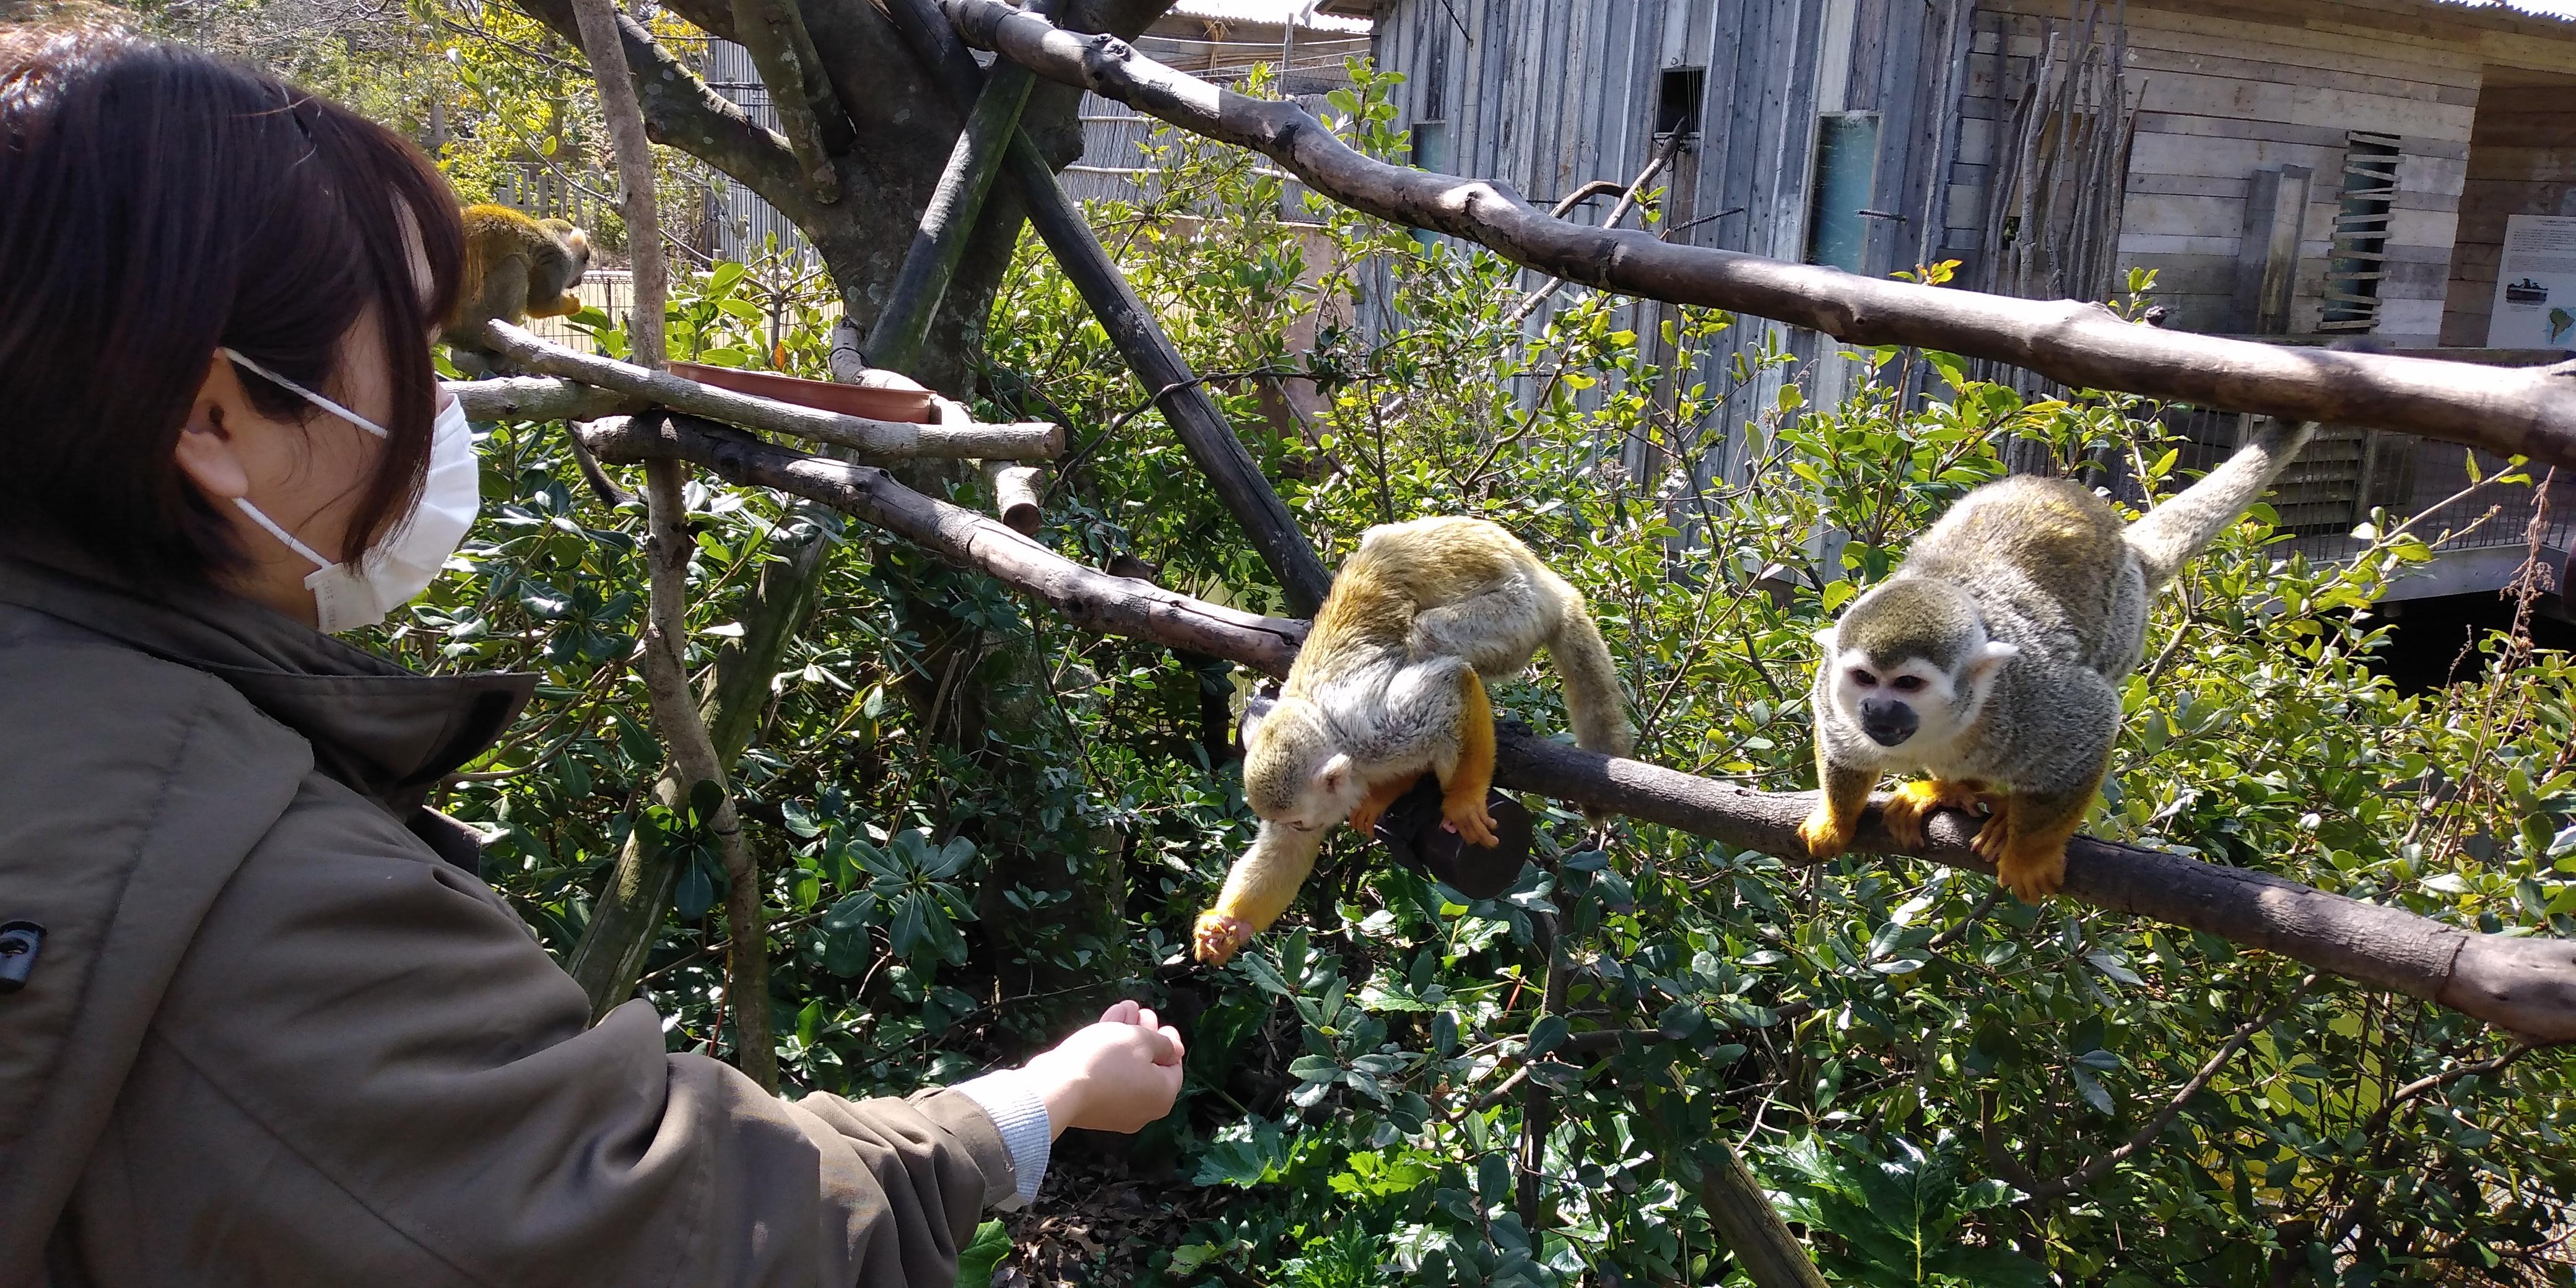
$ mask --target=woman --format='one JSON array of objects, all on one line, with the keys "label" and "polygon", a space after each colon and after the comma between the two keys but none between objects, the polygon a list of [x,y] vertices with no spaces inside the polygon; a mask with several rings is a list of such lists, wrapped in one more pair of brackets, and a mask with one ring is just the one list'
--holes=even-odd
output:
[{"label": "woman", "polygon": [[1073,1125],[1130,1132],[1169,1110],[1181,1075],[1178,1037],[1130,1002],[1023,1068],[903,1100],[779,1099],[713,1059],[667,1053],[657,1016],[634,1000],[590,1028],[585,998],[479,878],[470,832],[422,806],[430,787],[487,747],[530,693],[524,675],[419,676],[331,640],[419,593],[476,511],[471,439],[433,379],[428,337],[458,291],[461,230],[448,188],[416,150],[342,109],[192,51],[95,32],[0,30],[0,669],[0,918],[17,929],[0,948],[0,1284],[946,1284],[983,1207],[1034,1193],[1052,1136]]}]

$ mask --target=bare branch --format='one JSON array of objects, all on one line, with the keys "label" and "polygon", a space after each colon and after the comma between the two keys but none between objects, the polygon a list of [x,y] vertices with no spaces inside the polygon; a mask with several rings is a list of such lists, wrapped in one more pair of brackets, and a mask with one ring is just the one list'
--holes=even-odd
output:
[{"label": "bare branch", "polygon": [[1010,529],[1034,538],[1042,522],[1039,485],[1041,472],[1037,467],[989,462],[982,467],[982,473],[994,496],[996,514]]},{"label": "bare branch", "polygon": [[518,327],[494,321],[480,337],[485,346],[526,370],[599,386],[637,400],[729,424],[784,434],[848,449],[876,459],[927,457],[1016,460],[1053,458],[1063,451],[1062,428],[1045,422],[925,425],[849,416],[743,394],[548,343]]},{"label": "bare branch", "polygon": [[2502,1053],[2489,1059],[2455,1066],[2440,1073],[2424,1076],[2394,1091],[2372,1116],[2363,1134],[2374,1137],[2385,1128],[2397,1110],[2435,1090],[2470,1076],[2487,1076],[2500,1072],[2538,1047],[2538,1043],[2526,1040],[2516,1040]]},{"label": "bare branch", "polygon": [[[1310,612],[1320,606],[1331,582],[1312,546],[1226,419],[1067,197],[1024,127],[1015,135],[1004,164],[1019,190],[1031,223],[1144,386],[1153,393],[1175,433],[1278,580],[1291,609]],[[961,111],[971,110],[985,79],[933,0],[886,0],[889,15],[928,73]],[[1150,8],[1149,4],[1111,7]]]},{"label": "bare branch", "polygon": [[[767,943],[760,867],[741,832],[725,762],[718,756],[690,685],[687,665],[689,574],[695,550],[684,493],[686,468],[674,460],[647,462],[648,621],[635,653],[654,721],[663,738],[673,771],[663,774],[656,790],[666,807],[694,801],[699,783],[713,784],[717,799],[702,825],[711,834],[728,877],[727,927],[735,948],[728,955],[727,997],[736,1018],[735,1065],[762,1087],[774,1092],[780,1083],[769,1006]],[[661,249],[654,166],[613,0],[573,0],[581,38],[613,144],[631,244],[634,299],[627,330],[639,366],[626,368],[650,380],[663,379],[667,264]],[[535,338],[497,321],[487,324],[486,336],[539,346]]]},{"label": "bare branch", "polygon": [[[1604,228],[1615,227],[1626,213],[1640,198],[1645,188],[1676,154],[1685,136],[1677,128],[1659,144],[1636,179],[1623,188],[1607,181],[1595,181],[1563,199],[1550,211],[1550,218],[1563,219],[1583,199],[1597,188],[1606,187],[1618,195],[1618,200],[1599,225]],[[1564,285],[1565,279],[1555,276],[1523,298],[1504,314],[1501,325],[1506,328],[1515,327]]]},{"label": "bare branch", "polygon": [[[2079,837],[2070,845],[2064,895],[2089,904],[2199,930],[2362,983],[2439,1003],[2538,1041],[2576,1041],[2576,942],[2472,933],[2397,909],[2326,892],[2260,871],[2216,866],[2170,853]],[[779,489],[841,510],[1031,594],[1083,629],[1150,640],[1285,675],[1306,623],[1246,614],[1075,564],[996,521],[908,490],[879,469],[821,460],[699,422],[600,421],[584,437],[604,459],[630,461],[662,456],[691,460],[738,484]],[[1499,737],[1498,785],[1671,827],[1798,863],[1810,862],[1795,829],[1813,807],[1814,793],[1766,793],[1505,730]],[[1916,858],[1990,874],[1994,869],[1969,846],[1977,821],[1947,811],[1931,817]],[[1854,848],[1877,854],[1905,854],[1872,813],[1865,815]]]},{"label": "bare branch", "polygon": [[607,416],[641,411],[651,404],[646,400],[585,383],[557,377],[523,376],[492,379],[442,382],[442,388],[456,397],[469,421],[510,420],[536,422],[559,420],[586,421]]},{"label": "bare branch", "polygon": [[1498,184],[1388,165],[1360,155],[1295,103],[1253,100],[1153,62],[1115,38],[1075,35],[999,0],[939,0],[960,35],[1054,80],[1081,86],[1197,133],[1264,153],[1324,194],[1367,214],[1480,242],[1512,261],[1565,279],[1633,296],[1730,309],[1821,331],[1852,344],[1911,345],[2007,362],[2077,387],[2124,390],[2208,407],[2414,433],[2552,464],[2576,465],[2576,365],[2507,369],[2407,357],[2275,346],[2132,325],[2097,304],[2017,299],[1873,278],[1728,251],[1667,243],[1644,231],[1587,227],[1554,219]]},{"label": "bare branch", "polygon": [[2128,1141],[2087,1162],[2069,1175],[2018,1187],[2025,1190],[2027,1203],[2046,1202],[2086,1188],[2154,1141],[2253,1034],[2270,1026],[2313,989],[2319,977],[2310,973],[2276,1005],[2243,1024],[2211,1055],[2194,1075]]},{"label": "bare branch", "polygon": [[1242,612],[1078,565],[995,520],[905,488],[879,467],[833,461],[775,447],[726,428],[690,418],[611,419],[592,424],[583,437],[605,460],[638,461],[658,457],[689,460],[739,485],[771,488],[831,507],[905,538],[962,567],[987,573],[1036,598],[1081,629],[1146,639],[1255,666],[1273,674],[1284,674],[1305,631],[1305,623]]},{"label": "bare branch", "polygon": [[[729,175],[792,217],[812,209],[794,155],[781,137],[754,122],[745,111],[716,92],[630,18],[620,14],[616,21],[650,138],[679,149]],[[578,45],[581,38],[572,0],[511,0],[518,7]]]}]

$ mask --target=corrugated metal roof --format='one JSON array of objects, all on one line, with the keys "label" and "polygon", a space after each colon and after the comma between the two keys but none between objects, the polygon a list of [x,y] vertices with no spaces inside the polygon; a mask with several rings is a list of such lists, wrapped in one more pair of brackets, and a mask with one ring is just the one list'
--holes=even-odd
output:
[{"label": "corrugated metal roof", "polygon": [[1169,12],[1174,15],[1211,21],[1280,24],[1293,20],[1301,29],[1333,33],[1366,34],[1370,29],[1369,20],[1314,12],[1314,0],[1180,0]]},{"label": "corrugated metal roof", "polygon": [[2576,0],[2440,0],[2440,2],[2470,8],[2499,8],[2513,10],[2525,15],[2561,20],[2576,20]]}]

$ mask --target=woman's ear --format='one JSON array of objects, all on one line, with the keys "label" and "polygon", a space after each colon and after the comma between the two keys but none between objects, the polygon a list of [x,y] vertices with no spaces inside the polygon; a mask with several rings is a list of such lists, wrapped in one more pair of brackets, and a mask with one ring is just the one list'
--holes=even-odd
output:
[{"label": "woman's ear", "polygon": [[230,427],[252,414],[240,382],[229,361],[219,353],[212,357],[206,379],[194,399],[174,451],[177,465],[211,502],[220,503],[248,495],[250,473],[237,450]]}]

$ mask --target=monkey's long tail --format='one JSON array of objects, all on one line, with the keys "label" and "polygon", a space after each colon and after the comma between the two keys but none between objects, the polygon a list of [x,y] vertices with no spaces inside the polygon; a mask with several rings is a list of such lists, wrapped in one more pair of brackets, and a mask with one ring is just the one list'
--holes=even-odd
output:
[{"label": "monkey's long tail", "polygon": [[1614,756],[1628,756],[1634,749],[1634,729],[1626,717],[1625,702],[1614,662],[1583,597],[1569,586],[1562,600],[1565,612],[1548,647],[1564,686],[1570,722],[1580,747]]},{"label": "monkey's long tail", "polygon": [[2127,528],[2126,540],[2137,557],[2151,589],[2162,585],[2177,574],[2184,563],[2211,543],[2265,492],[2316,432],[2315,421],[2297,425],[2266,418],[2248,442],[2210,473]]}]

